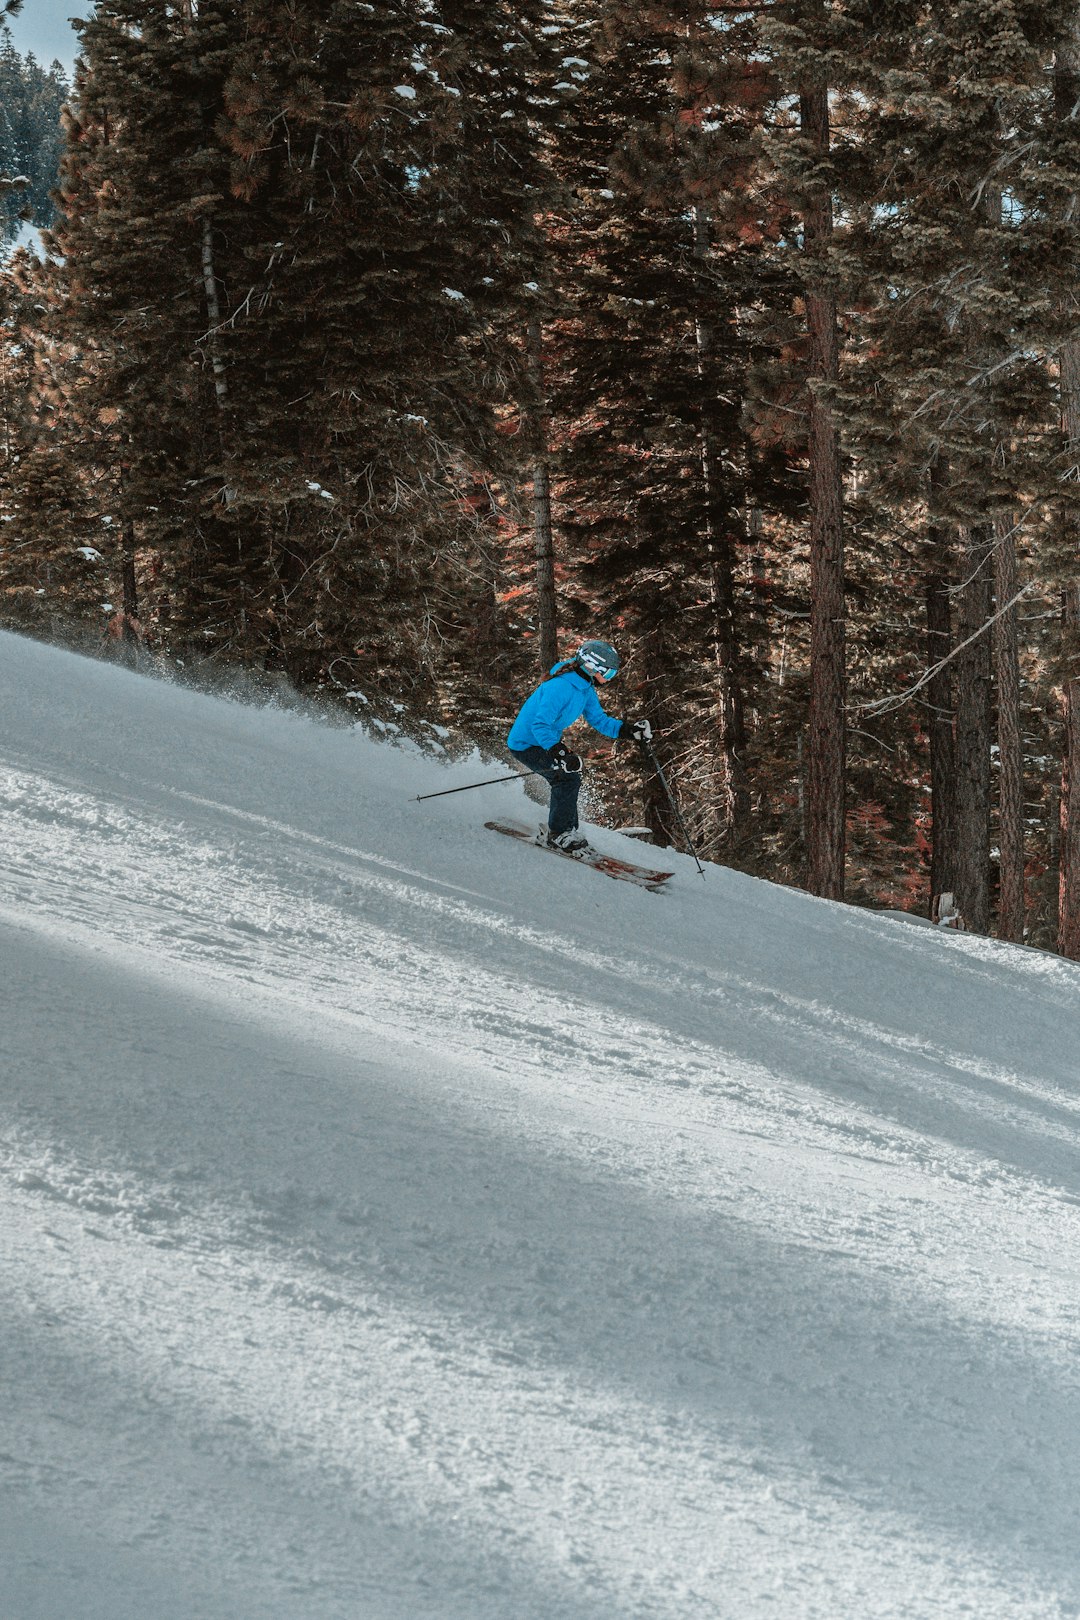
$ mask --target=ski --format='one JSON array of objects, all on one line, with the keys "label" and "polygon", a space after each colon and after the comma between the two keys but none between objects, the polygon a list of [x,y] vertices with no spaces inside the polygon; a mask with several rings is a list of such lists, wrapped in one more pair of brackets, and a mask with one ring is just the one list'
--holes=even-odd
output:
[{"label": "ski", "polygon": [[591,848],[574,852],[564,851],[541,841],[534,829],[520,823],[505,821],[486,821],[485,827],[569,860],[584,864],[617,880],[629,882],[657,893],[674,873],[648,868],[597,851]]}]

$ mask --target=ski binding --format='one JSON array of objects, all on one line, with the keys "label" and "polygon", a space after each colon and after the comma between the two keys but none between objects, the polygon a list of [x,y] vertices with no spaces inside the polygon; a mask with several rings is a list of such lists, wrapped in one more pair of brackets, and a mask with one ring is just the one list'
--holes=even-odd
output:
[{"label": "ski binding", "polygon": [[617,880],[629,882],[657,893],[674,874],[670,872],[648,868],[616,857],[603,854],[589,846],[577,851],[565,851],[547,843],[544,828],[539,834],[532,828],[516,821],[485,821],[485,827],[559,856],[591,867]]}]

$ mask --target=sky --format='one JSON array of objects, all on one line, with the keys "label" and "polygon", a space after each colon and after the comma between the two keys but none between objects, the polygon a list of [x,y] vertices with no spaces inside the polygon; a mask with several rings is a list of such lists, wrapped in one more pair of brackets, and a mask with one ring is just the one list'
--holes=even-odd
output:
[{"label": "sky", "polygon": [[24,55],[31,52],[44,64],[48,65],[55,59],[59,59],[70,74],[77,48],[77,38],[68,20],[73,16],[86,17],[92,9],[92,0],[24,0],[22,12],[8,22],[15,46]]}]

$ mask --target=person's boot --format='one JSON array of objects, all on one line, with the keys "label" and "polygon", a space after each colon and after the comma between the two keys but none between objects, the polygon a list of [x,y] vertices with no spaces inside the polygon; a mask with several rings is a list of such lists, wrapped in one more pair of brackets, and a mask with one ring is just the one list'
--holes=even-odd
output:
[{"label": "person's boot", "polygon": [[566,853],[573,853],[589,848],[588,841],[579,828],[571,828],[557,835],[553,835],[548,831],[547,842],[550,847],[556,848]]}]

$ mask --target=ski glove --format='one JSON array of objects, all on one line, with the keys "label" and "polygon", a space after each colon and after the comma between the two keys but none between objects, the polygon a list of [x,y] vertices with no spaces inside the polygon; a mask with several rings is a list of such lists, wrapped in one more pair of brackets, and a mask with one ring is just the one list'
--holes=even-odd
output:
[{"label": "ski glove", "polygon": [[652,728],[650,722],[643,717],[632,721],[628,720],[623,721],[620,733],[620,740],[627,740],[642,743],[650,743],[652,738]]},{"label": "ski glove", "polygon": [[569,751],[565,745],[560,743],[550,752],[549,768],[570,775],[580,774],[582,767],[582,762],[579,756]]}]

